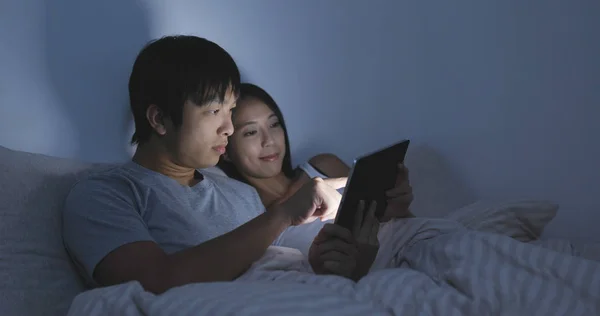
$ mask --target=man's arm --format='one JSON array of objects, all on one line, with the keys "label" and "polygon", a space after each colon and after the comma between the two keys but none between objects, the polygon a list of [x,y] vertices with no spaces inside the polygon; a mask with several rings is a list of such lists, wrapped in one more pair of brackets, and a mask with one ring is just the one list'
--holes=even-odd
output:
[{"label": "man's arm", "polygon": [[79,265],[85,269],[86,275],[100,285],[107,286],[134,280],[139,281],[146,290],[156,293],[161,293],[173,287],[196,282],[231,281],[247,270],[253,262],[261,257],[268,246],[290,225],[299,225],[316,217],[329,218],[333,216],[339,202],[339,194],[329,185],[320,179],[311,180],[287,201],[271,211],[262,214],[247,223],[228,233],[191,248],[172,254],[166,254],[153,240],[141,215],[136,210],[132,189],[127,183],[103,179],[97,179],[75,187],[68,196],[63,213],[63,239],[70,254]]},{"label": "man's arm", "polygon": [[264,253],[266,249],[291,223],[291,218],[281,211],[274,211],[265,213],[228,233],[203,243],[197,246],[168,255],[152,241],[145,241],[130,243],[120,247],[111,252],[99,262],[94,271],[94,279],[100,284],[106,286],[134,280],[138,280],[146,290],[158,294],[174,287],[190,283],[200,282],[231,281],[247,270],[253,262],[259,259]]},{"label": "man's arm", "polygon": [[[146,290],[156,293],[161,293],[173,287],[195,282],[224,281],[231,281],[248,269],[252,263],[261,257],[268,246],[291,224],[294,209],[278,210],[260,215],[243,225],[228,233],[179,252],[167,254],[154,240],[138,208],[136,188],[127,181],[114,177],[98,176],[79,183],[73,188],[66,199],[63,214],[63,239],[66,247],[76,263],[83,269],[88,280],[99,285],[107,286],[135,280],[140,282]],[[242,210],[222,210],[234,212]]]}]

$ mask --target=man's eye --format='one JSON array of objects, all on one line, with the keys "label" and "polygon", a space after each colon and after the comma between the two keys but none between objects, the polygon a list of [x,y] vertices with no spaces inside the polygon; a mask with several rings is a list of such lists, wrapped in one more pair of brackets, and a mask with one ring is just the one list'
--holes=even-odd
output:
[{"label": "man's eye", "polygon": [[243,136],[251,136],[256,134],[256,131],[248,131],[244,133],[243,132]]},{"label": "man's eye", "polygon": [[218,109],[217,110],[213,110],[209,112],[214,115],[215,115],[219,113],[221,111]]}]

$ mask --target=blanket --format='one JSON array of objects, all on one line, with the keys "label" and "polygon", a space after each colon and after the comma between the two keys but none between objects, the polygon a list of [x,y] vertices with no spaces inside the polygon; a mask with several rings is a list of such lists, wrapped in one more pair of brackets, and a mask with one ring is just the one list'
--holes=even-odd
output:
[{"label": "blanket", "polygon": [[279,315],[474,315],[600,315],[600,263],[548,246],[524,243],[505,236],[468,230],[452,220],[413,218],[394,221],[381,229],[379,237],[382,246],[369,274],[356,283],[343,277],[314,275],[305,257],[294,248],[272,247],[243,275],[233,282],[198,283],[174,288],[160,295],[154,295],[143,290],[139,283],[135,282],[85,292],[76,297],[68,315]]}]

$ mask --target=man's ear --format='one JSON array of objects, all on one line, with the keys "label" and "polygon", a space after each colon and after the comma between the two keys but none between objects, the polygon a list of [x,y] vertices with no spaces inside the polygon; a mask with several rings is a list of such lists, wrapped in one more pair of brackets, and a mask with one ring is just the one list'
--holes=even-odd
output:
[{"label": "man's ear", "polygon": [[146,117],[149,123],[156,133],[157,133],[161,136],[165,135],[167,131],[164,122],[164,116],[162,112],[158,106],[152,103],[147,109],[146,113]]}]

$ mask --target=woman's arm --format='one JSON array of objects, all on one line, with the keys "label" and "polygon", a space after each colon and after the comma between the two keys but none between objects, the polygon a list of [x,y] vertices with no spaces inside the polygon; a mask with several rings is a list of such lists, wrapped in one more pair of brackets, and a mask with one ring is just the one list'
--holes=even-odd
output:
[{"label": "woman's arm", "polygon": [[346,177],[349,175],[350,169],[342,160],[333,154],[319,154],[309,160],[309,163],[316,169],[328,177],[334,177],[332,178],[342,177]]}]

